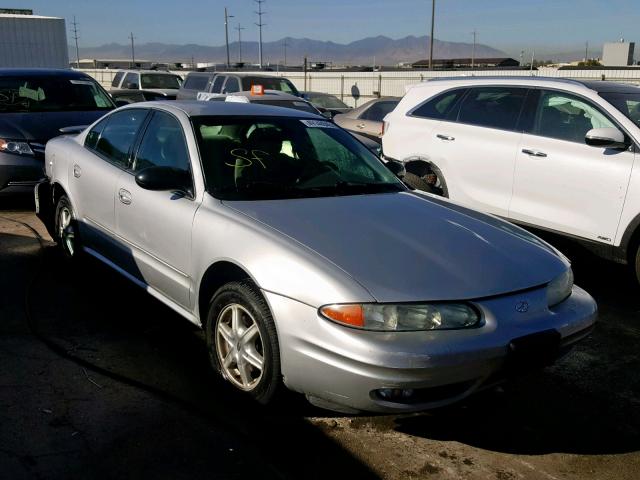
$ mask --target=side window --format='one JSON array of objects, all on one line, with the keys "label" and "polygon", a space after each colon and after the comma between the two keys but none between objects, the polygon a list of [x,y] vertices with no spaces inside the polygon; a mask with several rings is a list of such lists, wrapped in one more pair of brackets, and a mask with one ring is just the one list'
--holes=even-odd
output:
[{"label": "side window", "polygon": [[190,171],[190,165],[188,149],[182,128],[178,120],[171,115],[163,112],[155,112],[147,128],[137,153],[134,168],[135,172],[154,166],[170,167],[182,170]]},{"label": "side window", "polygon": [[106,125],[109,119],[105,118],[95,125],[90,131],[85,138],[85,142],[84,146],[90,149],[95,149],[100,136]]},{"label": "side window", "polygon": [[117,72],[112,81],[111,86],[114,87],[118,87],[123,76],[123,72]]},{"label": "side window", "polygon": [[573,95],[551,91],[542,91],[538,105],[534,130],[535,134],[547,137],[579,143],[584,143],[586,134],[590,130],[594,128],[613,127],[616,126],[592,104]]},{"label": "side window", "polygon": [[208,77],[201,75],[191,75],[193,76],[188,76],[183,86],[183,88],[187,89],[200,91],[204,91],[208,82]]},{"label": "side window", "polygon": [[360,117],[362,119],[371,121],[382,122],[385,116],[392,111],[397,106],[398,102],[394,101],[382,101],[374,104],[363,113]]},{"label": "side window", "polygon": [[140,109],[128,109],[114,113],[108,117],[108,122],[102,132],[94,150],[104,156],[112,163],[122,168],[127,168],[129,165],[129,153],[139,130],[147,115],[147,111]]},{"label": "side window", "polygon": [[463,100],[458,117],[459,122],[478,126],[508,130],[515,130],[519,115],[527,92],[526,88],[500,87],[483,87],[479,88],[472,88]]},{"label": "side window", "polygon": [[139,88],[139,83],[138,74],[136,73],[131,72],[126,74],[122,87],[123,88],[130,88],[128,84],[133,84],[137,86],[132,88]]},{"label": "side window", "polygon": [[466,92],[466,89],[456,89],[458,90],[448,91],[436,96],[411,112],[411,116],[434,119],[445,119],[449,118],[450,114],[455,111],[455,107]]},{"label": "side window", "polygon": [[222,86],[226,77],[227,76],[222,75],[218,75],[215,79],[213,86],[211,90],[212,93],[221,93]]},{"label": "side window", "polygon": [[223,93],[232,93],[239,92],[240,90],[240,85],[238,79],[235,77],[233,77],[229,76],[225,84]]}]

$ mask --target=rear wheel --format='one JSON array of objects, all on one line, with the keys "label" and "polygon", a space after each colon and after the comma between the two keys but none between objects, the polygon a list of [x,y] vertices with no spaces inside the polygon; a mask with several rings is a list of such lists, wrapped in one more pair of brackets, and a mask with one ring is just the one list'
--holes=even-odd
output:
[{"label": "rear wheel", "polygon": [[248,393],[261,404],[271,404],[281,387],[280,372],[280,359],[276,328],[266,302],[256,287],[249,281],[229,283],[220,288],[212,298],[206,322],[206,340],[212,366],[229,382],[236,388]]},{"label": "rear wheel", "polygon": [[406,173],[403,180],[413,188],[431,193],[439,196],[448,197],[448,191],[447,186],[441,171],[436,166],[424,161],[409,161],[405,163]]},{"label": "rear wheel", "polygon": [[78,233],[77,224],[71,203],[66,195],[62,195],[59,199],[56,206],[55,223],[55,239],[64,256],[69,259],[77,259],[80,253],[80,239]]}]

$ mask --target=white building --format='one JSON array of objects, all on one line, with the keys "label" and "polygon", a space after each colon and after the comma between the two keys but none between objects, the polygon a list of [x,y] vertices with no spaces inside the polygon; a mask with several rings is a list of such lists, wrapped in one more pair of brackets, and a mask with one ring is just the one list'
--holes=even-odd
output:
[{"label": "white building", "polygon": [[57,68],[68,68],[69,64],[65,19],[61,18],[22,14],[13,14],[0,13],[0,68],[11,67],[19,67],[23,68],[34,67]]},{"label": "white building", "polygon": [[635,44],[632,42],[630,43],[621,41],[614,43],[605,43],[603,49],[602,65],[607,66],[627,66],[633,64],[634,52],[634,48]]}]

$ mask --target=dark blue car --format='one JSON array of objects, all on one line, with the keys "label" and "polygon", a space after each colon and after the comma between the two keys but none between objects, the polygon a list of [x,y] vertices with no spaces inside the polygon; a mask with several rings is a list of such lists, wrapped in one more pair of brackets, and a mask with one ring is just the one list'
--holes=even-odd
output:
[{"label": "dark blue car", "polygon": [[60,128],[90,124],[115,106],[110,96],[94,79],[83,73],[70,70],[44,69],[0,69],[0,194],[16,193],[32,191],[35,184],[44,177],[44,152],[46,141],[61,134]]}]

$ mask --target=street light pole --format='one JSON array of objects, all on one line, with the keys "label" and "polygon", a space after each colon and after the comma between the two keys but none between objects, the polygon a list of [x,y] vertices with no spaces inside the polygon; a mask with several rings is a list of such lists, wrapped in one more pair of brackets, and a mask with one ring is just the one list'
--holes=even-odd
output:
[{"label": "street light pole", "polygon": [[236,29],[238,32],[239,52],[239,63],[242,63],[242,48],[241,31],[245,29],[243,26],[242,28],[240,22],[236,28]]},{"label": "street light pole", "polygon": [[229,47],[228,26],[228,19],[235,17],[232,15],[228,15],[227,7],[226,6],[224,10],[225,14],[225,32],[226,46],[227,68],[230,68],[230,55]]},{"label": "street light pole", "polygon": [[130,34],[131,45],[132,63],[132,68],[135,68],[135,57],[134,42],[134,38],[135,38],[132,32]]},{"label": "street light pole", "polygon": [[433,51],[434,37],[435,15],[435,1],[437,0],[432,0],[432,5],[431,28],[430,45],[429,62],[429,70],[433,69]]},{"label": "street light pole", "polygon": [[472,32],[473,38],[472,56],[471,61],[471,69],[474,69],[475,63],[475,53],[476,47],[477,31],[475,30]]}]

